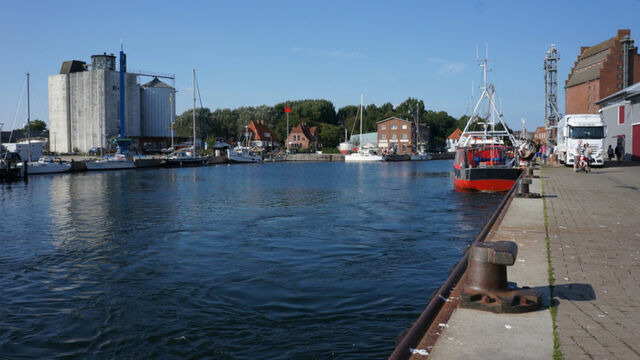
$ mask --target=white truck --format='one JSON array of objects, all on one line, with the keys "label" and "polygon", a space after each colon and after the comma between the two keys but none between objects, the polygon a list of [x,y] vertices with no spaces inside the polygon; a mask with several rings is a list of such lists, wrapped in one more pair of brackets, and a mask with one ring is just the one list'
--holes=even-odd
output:
[{"label": "white truck", "polygon": [[591,149],[592,165],[601,166],[604,164],[604,158],[606,150],[604,147],[604,141],[607,135],[607,130],[603,120],[600,114],[570,114],[563,117],[558,123],[557,138],[558,160],[566,165],[573,165],[575,161],[574,154],[578,141],[582,140],[582,146],[588,143]]}]

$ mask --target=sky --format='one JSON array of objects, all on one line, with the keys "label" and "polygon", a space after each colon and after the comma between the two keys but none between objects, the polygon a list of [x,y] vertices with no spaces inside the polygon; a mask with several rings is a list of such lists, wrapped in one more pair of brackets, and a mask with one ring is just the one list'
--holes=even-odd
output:
[{"label": "sky", "polygon": [[544,87],[543,60],[551,44],[556,44],[561,57],[558,68],[560,111],[564,112],[564,84],[582,46],[591,46],[615,36],[618,29],[631,29],[631,36],[640,47],[640,0],[617,0],[614,6],[604,1],[360,1],[356,0],[290,1],[61,1],[2,0],[0,15],[0,123],[5,123],[3,131],[24,126],[26,121],[25,74],[31,73],[31,119],[41,119],[48,123],[47,77],[58,73],[64,60],[81,60],[89,63],[92,54],[119,53],[121,41],[127,54],[127,69],[175,74],[177,114],[192,107],[191,72],[195,68],[204,107],[212,109],[276,104],[287,100],[325,99],[340,107],[359,104],[361,93],[365,104],[401,103],[409,97],[423,99],[428,110],[445,111],[457,118],[472,111],[471,95],[479,96],[482,77],[477,54],[483,57],[488,47],[489,81],[494,84],[506,124],[519,130],[524,117],[529,131],[544,122]]}]

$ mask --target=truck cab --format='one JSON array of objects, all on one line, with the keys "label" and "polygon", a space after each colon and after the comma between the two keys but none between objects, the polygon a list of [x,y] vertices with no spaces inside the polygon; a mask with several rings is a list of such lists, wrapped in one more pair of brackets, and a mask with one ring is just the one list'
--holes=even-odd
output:
[{"label": "truck cab", "polygon": [[588,143],[591,149],[592,165],[601,166],[604,164],[604,158],[606,151],[604,143],[607,134],[607,130],[601,115],[597,114],[570,114],[563,117],[558,125],[557,139],[559,160],[566,165],[573,165],[575,162],[575,150],[580,140],[583,146]]}]

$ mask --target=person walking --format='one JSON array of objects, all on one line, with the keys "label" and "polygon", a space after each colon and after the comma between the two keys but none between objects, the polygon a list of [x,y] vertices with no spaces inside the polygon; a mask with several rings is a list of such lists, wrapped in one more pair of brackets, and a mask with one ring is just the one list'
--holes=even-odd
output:
[{"label": "person walking", "polygon": [[585,172],[589,173],[591,171],[590,166],[592,151],[592,150],[589,145],[589,143],[586,143],[583,150],[584,156],[586,159],[586,161]]},{"label": "person walking", "polygon": [[621,143],[618,143],[618,144],[615,149],[615,153],[617,160],[618,164],[619,163],[621,162],[624,155],[624,148]]},{"label": "person walking", "polygon": [[609,159],[609,161],[613,160],[614,155],[614,151],[611,145],[612,144],[610,144],[607,150],[607,154]]}]

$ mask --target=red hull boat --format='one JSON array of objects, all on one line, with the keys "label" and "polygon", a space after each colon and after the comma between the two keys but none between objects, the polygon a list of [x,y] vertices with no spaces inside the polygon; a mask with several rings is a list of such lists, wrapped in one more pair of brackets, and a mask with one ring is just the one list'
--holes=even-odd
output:
[{"label": "red hull boat", "polygon": [[[513,146],[506,146],[507,142],[516,145],[516,140],[502,121],[501,114],[497,111],[494,101],[494,86],[487,84],[487,62],[485,58],[482,64],[484,72],[484,85],[482,94],[460,137],[454,161],[454,188],[463,191],[488,191],[493,192],[508,191],[514,185],[522,170],[518,166],[517,156]],[[483,118],[479,116],[480,104],[486,101],[488,107],[487,116]]]}]

